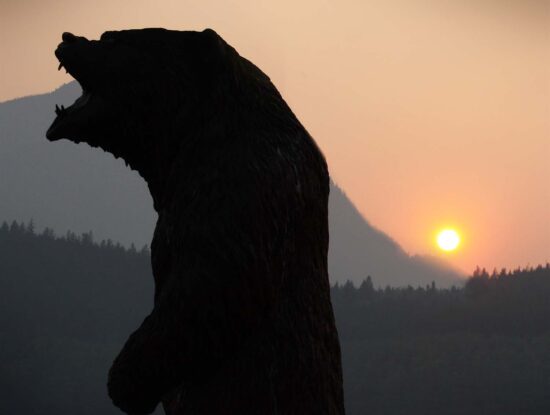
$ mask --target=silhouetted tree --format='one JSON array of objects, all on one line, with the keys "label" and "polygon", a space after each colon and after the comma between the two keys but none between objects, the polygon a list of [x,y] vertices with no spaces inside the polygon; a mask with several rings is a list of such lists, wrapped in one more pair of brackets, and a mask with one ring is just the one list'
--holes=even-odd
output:
[{"label": "silhouetted tree", "polygon": [[368,301],[372,300],[374,296],[375,292],[375,291],[371,276],[369,275],[361,284],[359,288],[359,293],[358,293],[360,297]]}]

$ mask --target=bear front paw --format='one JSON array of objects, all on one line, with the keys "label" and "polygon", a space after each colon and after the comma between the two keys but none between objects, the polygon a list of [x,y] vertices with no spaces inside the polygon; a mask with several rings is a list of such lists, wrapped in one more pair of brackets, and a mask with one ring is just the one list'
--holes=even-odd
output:
[{"label": "bear front paw", "polygon": [[135,379],[128,375],[119,373],[113,373],[112,370],[109,374],[108,387],[108,394],[114,404],[124,412],[130,415],[146,415],[152,413],[156,408],[160,400],[160,396],[156,391],[155,385],[147,385]]}]

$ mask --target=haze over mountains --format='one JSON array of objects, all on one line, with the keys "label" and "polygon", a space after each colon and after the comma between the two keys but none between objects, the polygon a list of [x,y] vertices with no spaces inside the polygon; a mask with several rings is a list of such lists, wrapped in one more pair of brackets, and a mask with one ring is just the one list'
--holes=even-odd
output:
[{"label": "haze over mountains", "polygon": [[[67,141],[49,143],[45,138],[45,131],[53,119],[55,104],[70,105],[79,94],[79,86],[74,82],[63,86],[51,93],[21,98],[0,104],[0,220],[34,221],[38,229],[47,226],[62,234],[69,230],[79,233],[92,230],[96,239],[111,239],[127,245],[134,243],[138,248],[150,242],[156,218],[146,185],[136,172],[129,170],[121,160],[116,160],[110,155],[84,145],[77,146]],[[349,279],[358,285],[370,274],[376,286],[425,285],[434,281],[440,286],[448,286],[459,281],[461,274],[443,262],[429,257],[409,256],[388,236],[371,225],[361,216],[352,203],[338,187],[333,184],[330,201],[330,232],[329,269],[332,282],[344,282]]]}]

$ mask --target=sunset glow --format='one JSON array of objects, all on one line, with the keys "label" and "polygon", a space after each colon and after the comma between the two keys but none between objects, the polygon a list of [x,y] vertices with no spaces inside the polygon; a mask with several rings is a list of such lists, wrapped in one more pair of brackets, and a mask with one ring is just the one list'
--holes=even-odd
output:
[{"label": "sunset glow", "polygon": [[[455,225],[460,237],[459,255],[447,255],[445,259],[464,272],[470,272],[479,264],[489,268],[544,263],[549,259],[550,234],[549,205],[550,149],[549,14],[548,1],[443,1],[408,2],[404,0],[361,2],[259,2],[171,1],[98,2],[32,2],[7,1],[0,6],[0,36],[7,41],[0,46],[3,58],[0,68],[0,102],[52,90],[73,79],[64,71],[56,71],[58,62],[53,52],[63,31],[71,31],[96,40],[105,30],[150,27],[164,27],[177,30],[202,30],[209,26],[268,75],[325,154],[332,178],[346,193],[366,219],[397,242],[407,253],[422,255],[440,251],[435,232]],[[113,228],[103,237],[121,240]],[[507,233],[496,235],[493,229],[506,229]],[[475,240],[469,235],[475,229]]]},{"label": "sunset glow", "polygon": [[460,236],[455,230],[451,229],[446,229],[438,233],[437,239],[437,243],[440,249],[444,251],[454,251],[459,246],[460,242]]}]

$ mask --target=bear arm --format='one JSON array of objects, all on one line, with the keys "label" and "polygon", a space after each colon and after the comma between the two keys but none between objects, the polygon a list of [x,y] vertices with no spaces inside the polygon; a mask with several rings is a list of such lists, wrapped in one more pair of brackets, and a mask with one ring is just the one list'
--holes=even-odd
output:
[{"label": "bear arm", "polygon": [[163,365],[162,345],[164,339],[155,334],[158,324],[157,310],[154,310],[143,322],[139,328],[130,336],[122,350],[116,358],[109,372],[108,381],[108,393],[114,404],[127,414],[149,414],[153,412],[158,404],[168,381],[166,374],[160,375],[161,370],[155,370],[154,365]]},{"label": "bear arm", "polygon": [[[187,207],[194,215],[194,221],[185,223],[185,228],[165,228],[159,218],[160,229],[154,234],[165,235],[170,232],[178,236],[176,245],[162,247],[172,253],[168,276],[159,275],[162,285],[157,293],[153,311],[130,337],[114,363],[109,375],[109,393],[115,405],[132,414],[150,413],[165,395],[178,385],[195,384],[215,372],[226,358],[237,351],[252,333],[257,333],[277,303],[285,270],[284,266],[293,242],[293,223],[290,219],[289,207],[297,204],[274,205],[273,201],[289,201],[288,195],[275,195],[290,186],[269,186],[269,195],[259,195],[257,189],[248,189],[249,183],[240,180],[240,189],[226,196],[219,190],[213,195],[219,198],[217,203],[205,198]],[[251,196],[236,198],[235,194]]]},{"label": "bear arm", "polygon": [[260,273],[253,283],[231,271],[231,266],[220,258],[214,259],[211,254],[192,261],[200,271],[184,268],[165,282],[152,312],[129,338],[110,370],[108,384],[109,394],[114,404],[129,414],[148,414],[154,411],[160,400],[175,387],[189,382],[193,384],[210,375],[260,324],[272,301],[272,293],[262,291],[261,286],[274,286],[261,281]]}]

